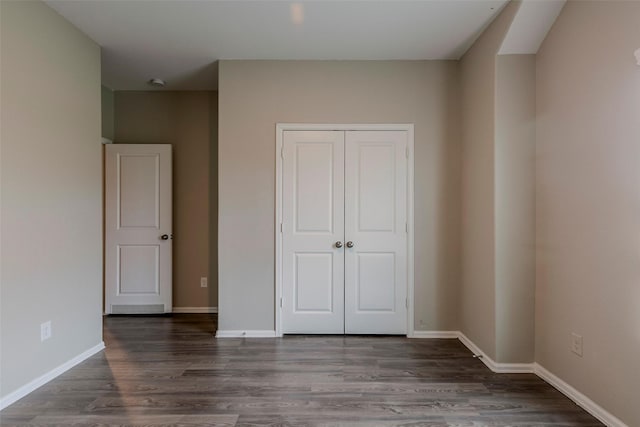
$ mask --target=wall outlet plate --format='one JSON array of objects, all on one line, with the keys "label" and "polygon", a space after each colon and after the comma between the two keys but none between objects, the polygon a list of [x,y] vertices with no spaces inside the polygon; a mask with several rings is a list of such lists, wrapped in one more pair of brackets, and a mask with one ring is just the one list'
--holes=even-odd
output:
[{"label": "wall outlet plate", "polygon": [[571,351],[577,355],[582,357],[583,355],[583,337],[580,335],[575,333],[571,333]]},{"label": "wall outlet plate", "polygon": [[48,321],[41,324],[41,342],[51,338],[52,332],[52,328],[51,321]]},{"label": "wall outlet plate", "polygon": [[204,288],[208,287],[207,277],[201,277],[200,280],[200,286]]}]

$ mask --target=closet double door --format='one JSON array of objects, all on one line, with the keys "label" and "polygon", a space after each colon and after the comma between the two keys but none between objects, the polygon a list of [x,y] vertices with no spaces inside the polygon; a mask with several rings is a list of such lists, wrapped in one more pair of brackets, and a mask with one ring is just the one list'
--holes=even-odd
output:
[{"label": "closet double door", "polygon": [[408,133],[404,131],[283,131],[282,218],[282,291],[281,312],[283,333],[319,334],[407,334],[407,189]]}]

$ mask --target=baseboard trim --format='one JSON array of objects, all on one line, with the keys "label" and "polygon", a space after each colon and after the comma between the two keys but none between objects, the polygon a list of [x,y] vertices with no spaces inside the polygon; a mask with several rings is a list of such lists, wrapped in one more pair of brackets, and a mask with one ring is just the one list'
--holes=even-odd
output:
[{"label": "baseboard trim", "polygon": [[37,389],[57,377],[105,348],[104,342],[100,342],[99,344],[87,350],[48,372],[30,382],[11,393],[0,399],[0,410],[4,409]]},{"label": "baseboard trim", "polygon": [[460,332],[458,337],[461,342],[479,358],[491,371],[498,373],[534,373],[534,363],[502,363],[496,362],[485,353],[467,337],[464,333]]},{"label": "baseboard trim", "polygon": [[205,313],[218,313],[218,307],[172,307],[172,313],[182,314]]},{"label": "baseboard trim", "polygon": [[497,363],[489,357],[463,333],[459,332],[459,340],[476,355],[483,356],[478,358],[492,371],[498,373],[533,373],[546,382],[555,388],[582,408],[587,412],[609,427],[628,427],[626,424],[570,385],[537,363],[525,364],[527,363]]},{"label": "baseboard trim", "polygon": [[275,338],[276,336],[275,330],[218,330],[216,333],[216,338]]},{"label": "baseboard trim", "polygon": [[424,339],[454,339],[459,337],[459,331],[441,331],[419,330],[414,330],[413,334],[409,336],[409,338]]},{"label": "baseboard trim", "polygon": [[609,427],[628,427],[625,423],[607,411],[589,398],[536,362],[534,365],[535,374],[546,382],[551,385],[597,419]]}]

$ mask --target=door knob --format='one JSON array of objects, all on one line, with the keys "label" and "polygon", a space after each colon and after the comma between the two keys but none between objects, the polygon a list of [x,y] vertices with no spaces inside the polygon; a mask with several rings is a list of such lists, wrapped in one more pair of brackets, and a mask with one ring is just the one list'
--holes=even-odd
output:
[{"label": "door knob", "polygon": [[341,241],[337,241],[335,244],[335,247],[338,248],[342,248],[342,246],[343,246]]},{"label": "door knob", "polygon": [[347,248],[352,248],[354,247],[354,243],[352,241],[348,241],[346,244]]},{"label": "door knob", "polygon": [[163,240],[167,240],[169,239],[169,235],[167,234],[163,234],[163,235],[159,237]]}]

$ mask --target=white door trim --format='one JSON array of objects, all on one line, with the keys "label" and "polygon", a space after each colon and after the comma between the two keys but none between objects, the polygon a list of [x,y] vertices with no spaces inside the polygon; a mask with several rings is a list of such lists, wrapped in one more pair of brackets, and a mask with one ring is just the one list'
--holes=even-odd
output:
[{"label": "white door trim", "polygon": [[363,131],[406,131],[408,136],[407,199],[407,216],[408,222],[407,245],[408,268],[407,281],[407,297],[408,301],[407,314],[407,337],[414,337],[414,124],[332,124],[276,123],[276,132],[275,156],[276,160],[276,211],[274,228],[275,234],[275,298],[274,302],[275,322],[275,336],[282,337],[281,312],[282,284],[282,184],[283,163],[282,153],[284,131],[293,130],[324,131],[350,131],[354,130]]}]

